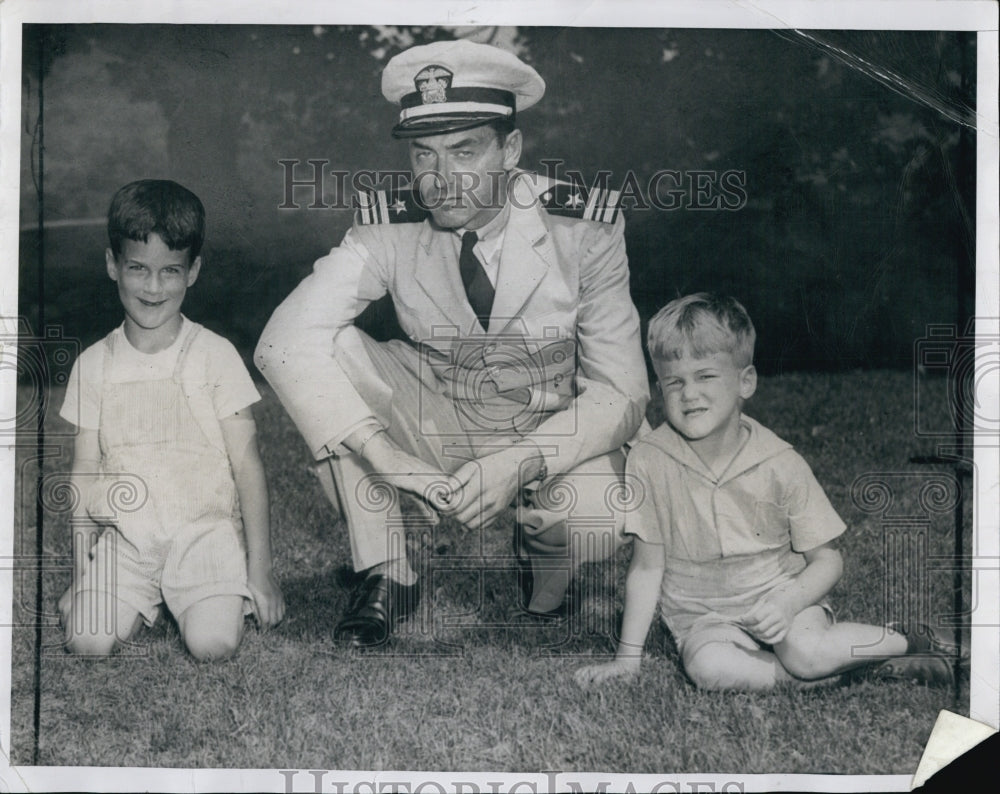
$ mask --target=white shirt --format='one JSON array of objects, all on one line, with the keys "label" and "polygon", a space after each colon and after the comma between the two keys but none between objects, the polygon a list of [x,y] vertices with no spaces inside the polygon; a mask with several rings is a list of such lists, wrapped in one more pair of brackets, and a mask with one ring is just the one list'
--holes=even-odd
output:
[{"label": "white shirt", "polygon": [[[491,284],[495,288],[497,283],[503,244],[509,212],[509,202],[502,209],[499,213],[484,226],[479,229],[475,230],[478,238],[474,250]],[[459,249],[462,235],[469,230],[464,228],[455,229],[459,242]]]},{"label": "white shirt", "polygon": [[[108,373],[104,373],[104,339],[84,350],[73,366],[67,385],[66,397],[59,416],[84,429],[98,430],[99,424],[102,385],[105,379],[112,383],[166,379],[172,377],[183,341],[191,328],[191,321],[182,315],[182,326],[176,340],[167,348],[152,354],[146,354],[132,347],[124,333],[124,324],[112,331],[115,336],[114,352]],[[238,353],[229,341],[203,327],[196,337],[185,368],[184,379],[190,386],[209,390],[215,420],[221,420],[259,400],[260,396]]]}]

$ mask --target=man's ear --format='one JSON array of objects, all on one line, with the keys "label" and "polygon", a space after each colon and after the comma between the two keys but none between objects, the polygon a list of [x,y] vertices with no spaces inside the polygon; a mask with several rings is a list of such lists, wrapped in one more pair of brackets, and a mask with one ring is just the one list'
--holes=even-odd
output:
[{"label": "man's ear", "polygon": [[105,252],[107,274],[111,280],[117,282],[118,278],[118,273],[117,262],[113,252],[110,248],[107,248]]},{"label": "man's ear", "polygon": [[199,254],[191,263],[189,267],[186,286],[191,287],[197,279],[200,272],[201,262],[201,258]]},{"label": "man's ear", "polygon": [[513,170],[517,165],[521,156],[522,146],[522,137],[520,129],[514,129],[507,135],[503,149],[504,154],[503,165],[505,171]]},{"label": "man's ear", "polygon": [[754,395],[757,385],[757,373],[754,365],[749,365],[740,372],[739,379],[739,395],[745,401]]}]

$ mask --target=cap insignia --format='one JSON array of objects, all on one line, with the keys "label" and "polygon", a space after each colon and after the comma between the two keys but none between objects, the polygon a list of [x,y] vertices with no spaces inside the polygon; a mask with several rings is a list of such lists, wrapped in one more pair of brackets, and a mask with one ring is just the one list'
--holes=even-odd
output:
[{"label": "cap insignia", "polygon": [[451,86],[452,72],[440,65],[432,65],[424,68],[415,76],[414,81],[416,88],[420,92],[423,104],[447,102],[447,91]]}]

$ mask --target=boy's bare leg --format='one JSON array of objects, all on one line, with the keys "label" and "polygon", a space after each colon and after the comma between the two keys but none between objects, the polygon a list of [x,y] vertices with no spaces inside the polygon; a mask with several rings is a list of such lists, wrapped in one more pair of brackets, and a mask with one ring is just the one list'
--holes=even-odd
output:
[{"label": "boy's bare leg", "polygon": [[793,677],[783,666],[774,653],[760,649],[752,650],[727,642],[709,642],[696,651],[685,665],[685,672],[698,688],[708,690],[769,690],[782,683],[803,683]]},{"label": "boy's bare leg", "polygon": [[909,645],[906,637],[885,627],[858,623],[833,623],[822,607],[815,605],[804,610],[796,616],[785,638],[774,646],[775,653],[783,666],[796,677],[810,680],[835,675],[863,665],[906,654]]},{"label": "boy's bare leg", "polygon": [[242,638],[244,617],[244,597],[236,595],[220,595],[203,599],[193,604],[182,613],[176,617],[181,635],[188,650],[198,661],[221,660],[228,658],[234,654],[238,647]]},{"label": "boy's bare leg", "polygon": [[110,655],[119,643],[127,641],[138,628],[141,622],[141,615],[134,607],[106,592],[85,590],[75,594],[69,602],[69,609],[62,614],[65,635],[66,649],[73,654],[92,656]]}]

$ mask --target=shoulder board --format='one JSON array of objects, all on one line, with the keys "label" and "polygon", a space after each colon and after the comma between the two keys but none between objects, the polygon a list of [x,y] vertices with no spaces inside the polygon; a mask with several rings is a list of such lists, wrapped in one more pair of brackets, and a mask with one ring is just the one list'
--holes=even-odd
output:
[{"label": "shoulder board", "polygon": [[421,223],[429,216],[428,210],[420,204],[415,190],[409,186],[398,189],[385,189],[359,190],[357,197],[356,223],[363,225],[407,223]]},{"label": "shoulder board", "polygon": [[[525,174],[541,206],[551,215],[611,223],[618,221],[621,214],[619,205],[620,191],[599,187],[591,189],[581,183],[556,180],[533,174]],[[430,215],[429,211],[420,203],[418,194],[411,186],[398,189],[383,189],[359,190],[357,197],[356,222],[362,225],[371,225],[393,223],[421,223]]]},{"label": "shoulder board", "polygon": [[538,175],[533,175],[534,188],[541,206],[551,215],[611,223],[617,222],[622,212],[619,206],[620,191],[601,187],[589,188],[581,183],[554,180]]}]

